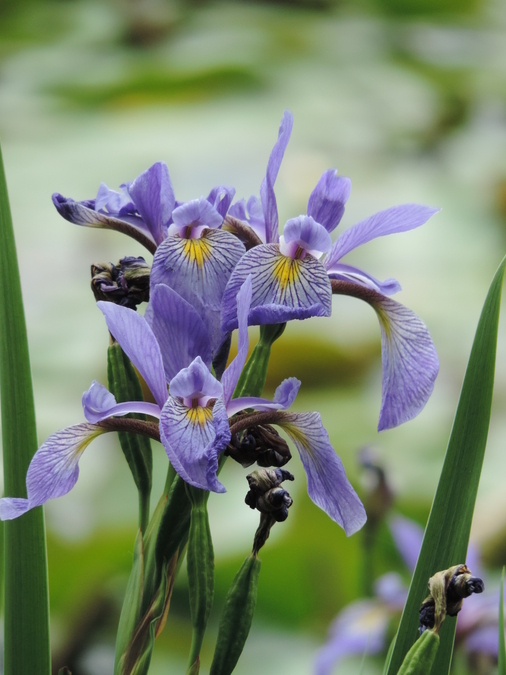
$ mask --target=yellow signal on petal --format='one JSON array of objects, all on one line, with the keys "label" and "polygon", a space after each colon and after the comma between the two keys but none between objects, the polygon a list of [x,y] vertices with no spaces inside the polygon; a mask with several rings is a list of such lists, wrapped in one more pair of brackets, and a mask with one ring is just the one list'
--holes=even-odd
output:
[{"label": "yellow signal on petal", "polygon": [[302,260],[298,259],[293,259],[288,256],[280,255],[274,267],[273,272],[282,290],[284,290],[289,286],[296,284],[299,279],[301,270]]},{"label": "yellow signal on petal", "polygon": [[198,426],[204,427],[211,421],[213,417],[211,408],[199,406],[188,408],[187,414],[190,422],[194,426],[200,425]]},{"label": "yellow signal on petal", "polygon": [[212,246],[206,239],[204,235],[198,239],[183,239],[183,254],[191,264],[195,263],[201,269],[207,261],[212,257]]}]

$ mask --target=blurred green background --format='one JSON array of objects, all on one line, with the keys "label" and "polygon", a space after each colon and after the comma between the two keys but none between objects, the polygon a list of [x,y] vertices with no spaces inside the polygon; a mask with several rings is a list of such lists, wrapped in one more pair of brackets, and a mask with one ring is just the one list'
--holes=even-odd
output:
[{"label": "blurred green background", "polygon": [[[432,399],[419,417],[396,430],[376,433],[381,391],[379,328],[371,307],[350,298],[335,298],[332,318],[290,324],[275,349],[268,383],[272,390],[284,376],[297,375],[304,382],[295,407],[319,412],[357,490],[362,490],[356,456],[360,446],[375,445],[387,466],[400,511],[424,522],[437,481],[479,312],[495,269],[506,250],[506,5],[499,0],[300,0],[280,2],[228,2],[136,0],[3,0],[0,4],[0,131],[17,238],[29,335],[40,441],[56,430],[82,420],[80,397],[93,378],[105,383],[106,326],[89,289],[89,264],[144,253],[141,247],[117,234],[72,226],[57,215],[50,198],[54,190],[78,200],[94,197],[101,181],[114,189],[160,159],[167,162],[178,200],[196,198],[218,184],[234,184],[239,198],[257,194],[284,108],[292,110],[296,123],[276,185],[281,222],[306,211],[307,198],[322,172],[332,166],[353,179],[353,191],[340,229],[384,208],[408,201],[443,207],[443,211],[419,230],[369,243],[346,259],[380,278],[395,276],[405,289],[396,297],[420,315],[429,327],[440,357],[441,370]],[[81,462],[81,478],[71,494],[46,506],[55,667],[71,654],[74,675],[100,675],[112,672],[114,630],[132,556],[137,504],[134,486],[116,440],[110,435],[92,445]],[[295,500],[287,522],[276,526],[263,551],[257,616],[237,673],[312,673],[315,654],[335,613],[361,593],[361,534],[349,539],[307,499],[303,469],[296,457],[288,467],[297,477],[290,490]],[[226,590],[251,544],[258,517],[244,505],[246,471],[229,461],[222,475],[228,491],[209,500],[217,563],[215,608],[203,656],[203,674],[209,668],[220,609]],[[506,562],[501,532],[506,526],[505,459],[506,417],[506,336],[504,320],[500,335],[494,411],[473,533],[494,567]],[[183,570],[176,587],[169,621],[155,652],[152,673],[183,672],[191,633]],[[373,556],[373,575],[401,568],[386,529]],[[155,498],[161,490],[167,465],[162,447],[155,454]],[[359,662],[350,660],[338,673],[359,672]],[[371,662],[363,673],[380,673],[380,665]]]}]

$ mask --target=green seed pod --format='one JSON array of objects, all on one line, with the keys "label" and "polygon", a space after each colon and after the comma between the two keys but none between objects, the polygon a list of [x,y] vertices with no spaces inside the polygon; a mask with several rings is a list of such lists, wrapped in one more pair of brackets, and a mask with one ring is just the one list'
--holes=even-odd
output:
[{"label": "green seed pod", "polygon": [[261,565],[260,560],[254,553],[247,557],[236,576],[227,594],[220,622],[218,636],[213,660],[210,671],[210,675],[230,675],[233,671],[242,652],[250,630],[256,603],[258,579]]},{"label": "green seed pod", "polygon": [[426,630],[417,640],[408,652],[397,674],[398,675],[429,675],[436,656],[440,640],[439,636],[431,630]]}]

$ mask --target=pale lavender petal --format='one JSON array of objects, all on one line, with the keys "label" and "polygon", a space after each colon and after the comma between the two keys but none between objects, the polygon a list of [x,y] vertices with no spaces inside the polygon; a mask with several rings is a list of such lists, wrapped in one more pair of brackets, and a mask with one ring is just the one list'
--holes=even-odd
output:
[{"label": "pale lavender petal", "polygon": [[315,675],[330,675],[335,672],[335,667],[340,660],[346,656],[365,654],[376,654],[384,649],[387,631],[390,619],[389,613],[375,600],[363,600],[353,603],[344,609],[333,623],[328,641],[322,649],[318,652],[315,665]]},{"label": "pale lavender petal", "polygon": [[248,321],[249,325],[282,323],[294,319],[304,319],[313,316],[331,316],[331,293],[330,282],[322,264],[311,256],[295,260],[280,253],[278,244],[264,244],[250,249],[240,260],[231,276],[223,297],[223,331],[230,331],[237,327],[237,311],[235,299],[240,288],[249,274],[253,274],[253,283],[251,307]]},{"label": "pale lavender petal", "polygon": [[87,420],[92,423],[96,423],[112,416],[121,416],[132,413],[141,413],[159,418],[160,414],[160,407],[153,403],[141,401],[131,401],[118,404],[114,396],[102,385],[94,380],[88,391],[84,392],[82,399],[84,414]]},{"label": "pale lavender petal", "polygon": [[305,250],[310,251],[316,251],[321,253],[325,253],[332,247],[332,242],[329,234],[324,227],[309,216],[299,216],[299,217],[288,220],[284,227],[283,234],[285,242],[289,243],[293,242]]},{"label": "pale lavender petal", "polygon": [[146,320],[135,311],[109,302],[98,301],[97,305],[104,315],[110,332],[137,369],[147,384],[159,407],[162,408],[167,398],[167,389],[162,358],[159,346],[153,333]]},{"label": "pale lavender petal", "polygon": [[377,579],[374,584],[374,593],[376,597],[384,602],[393,610],[401,611],[406,601],[408,593],[408,588],[400,575],[395,572],[390,572]]},{"label": "pale lavender petal", "polygon": [[370,302],[378,315],[381,331],[383,375],[382,392],[382,402],[378,427],[379,431],[395,427],[415,417],[423,408],[431,395],[439,368],[439,364],[436,351],[428,330],[420,318],[409,309],[390,298],[375,294],[376,301]]},{"label": "pale lavender petal", "polygon": [[274,191],[274,185],[291,133],[293,125],[293,114],[289,111],[285,111],[283,117],[278,134],[278,139],[272,151],[269,159],[265,178],[262,182],[260,190],[261,200],[265,220],[266,238],[267,243],[278,242],[278,215],[276,199]]},{"label": "pale lavender petal", "polygon": [[499,633],[498,624],[493,625],[484,626],[473,631],[473,632],[467,639],[465,643],[466,650],[474,653],[487,654],[493,657],[497,657],[499,649]]},{"label": "pale lavender petal", "polygon": [[232,201],[235,194],[235,188],[228,186],[221,186],[221,185],[212,189],[207,198],[207,200],[216,210],[222,217],[222,219],[226,216]]},{"label": "pale lavender petal", "polygon": [[171,396],[175,396],[190,399],[206,397],[217,398],[221,396],[223,391],[222,385],[211,373],[209,369],[199,356],[194,359],[189,367],[182,369],[170,382],[169,389]]},{"label": "pale lavender petal", "polygon": [[265,221],[261,201],[255,196],[251,196],[246,205],[244,199],[231,206],[228,212],[231,216],[248,223],[248,224],[265,244],[266,240],[266,234]]},{"label": "pale lavender petal", "polygon": [[237,294],[236,301],[238,320],[238,351],[236,356],[223,373],[222,379],[224,403],[227,409],[247,358],[249,345],[248,326],[248,316],[251,302],[252,292],[252,278],[249,274]]},{"label": "pale lavender petal", "polygon": [[328,232],[332,232],[338,225],[343,215],[345,209],[345,205],[349,197],[351,190],[351,180],[346,177],[339,176],[334,168],[324,172],[315,188],[309,198],[307,210],[307,215],[313,217],[315,221],[323,225]]},{"label": "pale lavender petal", "polygon": [[424,531],[422,527],[416,522],[401,516],[396,516],[389,520],[389,526],[397,548],[410,572],[414,572],[423,540]]},{"label": "pale lavender petal", "polygon": [[345,255],[353,249],[377,237],[410,230],[421,226],[433,215],[441,209],[415,204],[404,204],[381,211],[351,227],[340,235],[332,247],[325,261],[326,268],[330,269]]},{"label": "pale lavender petal", "polygon": [[[376,291],[385,295],[391,295],[400,291],[401,287],[398,281],[392,278],[386,280],[382,282],[360,269],[353,266],[340,263],[336,263],[331,269],[327,269],[330,278],[340,280],[353,282]],[[324,260],[324,265],[327,263]]]},{"label": "pale lavender petal", "polygon": [[85,423],[66,428],[50,436],[40,447],[35,454],[28,469],[26,482],[27,490],[27,502],[19,498],[7,498],[0,500],[0,519],[7,520],[14,518],[31,508],[41,505],[50,499],[62,496],[68,493],[76,483],[79,473],[78,462],[83,452],[92,440],[106,431],[93,424]]},{"label": "pale lavender petal", "polygon": [[275,423],[282,427],[291,438],[298,450],[308,479],[308,493],[313,502],[323,510],[336,522],[343,528],[348,536],[359,530],[364,524],[366,520],[365,510],[355,491],[348,480],[342,463],[330,443],[327,432],[323,426],[319,413],[285,413],[281,421]]},{"label": "pale lavender petal", "polygon": [[175,202],[174,193],[166,164],[162,162],[157,162],[135,179],[128,187],[128,191],[142,217],[150,231],[156,244],[160,244],[166,236],[168,224],[170,221]]},{"label": "pale lavender petal", "polygon": [[251,408],[259,411],[278,410],[286,410],[292,405],[297,395],[301,382],[296,378],[292,377],[285,379],[277,388],[273,400],[256,397],[241,397],[236,399],[232,399],[227,406],[227,413],[229,417],[244,409]]},{"label": "pale lavender petal", "polygon": [[150,288],[150,302],[145,313],[145,318],[154,333],[160,348],[164,366],[165,376],[168,382],[182,369],[188,367],[196,357],[200,356],[206,365],[210,368],[212,357],[209,333],[196,310],[174,290],[162,284]]},{"label": "pale lavender petal", "polygon": [[[174,398],[169,397],[162,411],[160,423],[160,437],[170,461],[174,468],[183,479],[190,484],[201,489],[217,492],[224,492],[226,488],[217,480],[218,455],[226,446],[230,439],[230,432],[224,434],[223,421],[224,406],[220,406],[218,401],[215,405],[216,413],[210,408],[189,408]],[[218,418],[215,425],[214,414]]]},{"label": "pale lavender petal", "polygon": [[[178,236],[169,236],[158,248],[154,257],[151,275],[151,288],[161,283],[172,288],[197,310],[209,332],[213,357],[221,345],[225,336],[221,329],[221,303],[227,282],[234,268],[245,251],[243,244],[234,235],[220,230],[206,229],[200,239],[183,239]],[[236,295],[239,290],[240,284],[236,290]]]},{"label": "pale lavender petal", "polygon": [[185,203],[175,209],[172,214],[174,225],[180,232],[189,227],[194,228],[204,226],[213,229],[219,228],[223,221],[223,218],[209,201],[203,197],[198,198]]},{"label": "pale lavender petal", "polygon": [[105,183],[101,183],[95,201],[95,210],[97,211],[105,209],[109,214],[121,217],[123,215],[136,215],[136,208],[129,195],[124,188],[119,192],[109,189]]}]

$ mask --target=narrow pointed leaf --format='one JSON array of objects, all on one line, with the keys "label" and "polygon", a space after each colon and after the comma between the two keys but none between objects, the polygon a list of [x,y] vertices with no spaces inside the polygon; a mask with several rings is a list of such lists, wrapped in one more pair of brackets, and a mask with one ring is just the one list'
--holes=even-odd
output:
[{"label": "narrow pointed leaf", "polygon": [[[493,390],[498,324],[503,276],[506,263],[506,257],[501,263],[492,282],[480,317],[445,458],[444,464],[424,536],[422,547],[402,617],[387,673],[393,675],[397,673],[406,654],[416,639],[420,605],[426,595],[428,579],[436,572],[465,562],[471,524],[488,432]],[[432,672],[438,675],[444,675],[449,672],[453,648],[456,620],[448,617],[441,628],[441,642]]]},{"label": "narrow pointed leaf", "polygon": [[[33,396],[26,329],[13,230],[2,159],[0,151],[0,370],[4,480],[5,496],[26,498],[26,475],[29,464],[37,448],[37,442]],[[38,507],[17,519],[5,523],[5,608],[4,673],[8,675],[27,673],[34,675],[50,675],[49,620],[45,532],[42,508]]]}]

